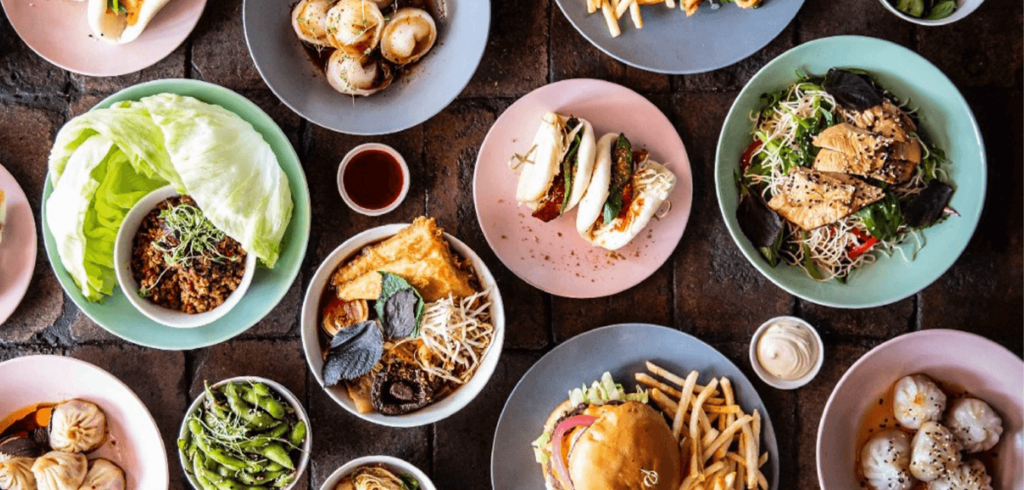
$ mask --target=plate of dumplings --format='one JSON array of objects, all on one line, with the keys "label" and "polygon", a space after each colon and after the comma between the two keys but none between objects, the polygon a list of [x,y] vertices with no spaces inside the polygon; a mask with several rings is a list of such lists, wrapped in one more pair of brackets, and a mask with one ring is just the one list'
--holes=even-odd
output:
[{"label": "plate of dumplings", "polygon": [[820,486],[825,490],[852,489],[885,490],[984,490],[1024,488],[1024,470],[1019,463],[1024,459],[1024,393],[1024,360],[991,341],[969,333],[947,330],[926,330],[897,337],[871,350],[851,367],[836,386],[823,412],[817,439],[817,461]]},{"label": "plate of dumplings", "polygon": [[0,490],[96,490],[167,489],[169,480],[165,447],[153,417],[132,390],[109,373],[85,361],[57,356],[40,355],[23,357],[0,363],[0,379],[4,379],[3,394],[0,398]]}]

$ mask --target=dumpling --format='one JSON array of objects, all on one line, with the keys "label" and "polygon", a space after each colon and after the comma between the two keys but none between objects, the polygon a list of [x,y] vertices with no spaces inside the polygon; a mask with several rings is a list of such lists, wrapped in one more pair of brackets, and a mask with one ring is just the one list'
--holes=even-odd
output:
[{"label": "dumpling", "polygon": [[1002,421],[998,414],[984,401],[974,398],[960,398],[951,403],[945,419],[945,424],[958,439],[963,449],[969,453],[975,453],[989,450],[997,444],[1003,431]]},{"label": "dumpling", "polygon": [[88,462],[84,455],[55,451],[51,451],[36,460],[31,469],[36,481],[37,490],[78,490],[87,475]]},{"label": "dumpling", "polygon": [[957,440],[947,428],[936,422],[926,422],[914,437],[912,443],[910,470],[914,477],[925,482],[929,482],[956,468],[960,463],[960,454]]},{"label": "dumpling", "polygon": [[59,451],[73,453],[89,452],[98,448],[106,440],[107,430],[107,421],[104,412],[96,405],[88,401],[73,399],[59,404],[55,407],[51,416],[49,442],[52,449]]},{"label": "dumpling", "polygon": [[890,429],[877,433],[871,437],[861,450],[861,459],[862,471],[870,487],[876,490],[909,490],[915,482],[909,471],[911,441],[909,435],[897,429]]},{"label": "dumpling", "polygon": [[923,375],[913,375],[904,377],[897,381],[894,387],[894,397],[893,406],[895,418],[904,427],[911,430],[918,430],[925,422],[940,421],[946,406],[946,396],[930,377]]},{"label": "dumpling", "polygon": [[0,456],[0,490],[36,490],[36,485],[35,478],[31,471],[34,460],[33,458]]},{"label": "dumpling", "polygon": [[125,490],[126,486],[126,481],[124,473],[122,469],[107,459],[100,458],[91,462],[92,467],[88,472],[83,483],[78,490]]},{"label": "dumpling", "polygon": [[972,459],[962,463],[953,470],[948,472],[941,477],[928,483],[927,490],[992,490],[991,479],[982,463],[977,460]]}]

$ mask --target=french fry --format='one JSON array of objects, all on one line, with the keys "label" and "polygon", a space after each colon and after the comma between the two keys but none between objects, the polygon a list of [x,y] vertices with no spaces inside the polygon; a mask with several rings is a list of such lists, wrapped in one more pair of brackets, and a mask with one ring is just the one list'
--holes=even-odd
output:
[{"label": "french fry", "polygon": [[700,414],[704,413],[702,409],[703,404],[717,386],[717,379],[712,379],[705,390],[698,396],[694,402],[691,410],[690,429],[691,435],[695,437],[694,448],[694,456],[697,462],[698,477],[703,481],[704,473],[703,462],[706,460],[703,455],[703,448],[699,438],[696,434],[698,433]]},{"label": "french fry", "polygon": [[753,443],[753,436],[749,425],[743,425],[742,430],[743,436],[746,441],[744,445],[745,452],[744,456],[747,469],[747,475],[746,485],[748,490],[754,490],[757,485],[757,476],[759,472],[757,469],[757,463],[758,455],[755,447]]},{"label": "french fry", "polygon": [[[761,418],[759,412],[755,409],[753,413],[751,426],[753,446],[753,449],[747,449],[753,452],[756,461],[760,453],[760,440]],[[761,465],[757,465],[758,468]]]},{"label": "french fry", "polygon": [[[741,458],[737,468],[737,473],[736,480],[734,483],[734,490],[742,490],[744,486],[745,479],[745,467]],[[736,453],[731,453],[731,452],[726,455],[729,456],[736,456]]]},{"label": "french fry", "polygon": [[714,442],[718,437],[720,432],[715,429],[712,429],[704,434],[701,442],[704,451],[707,451],[708,449]]},{"label": "french fry", "polygon": [[635,4],[636,0],[619,0],[614,7],[615,11],[616,19],[620,19],[625,14],[627,10],[629,10],[631,5]]},{"label": "french fry", "polygon": [[[749,429],[749,425],[752,420],[751,416],[747,415],[737,420],[721,433],[709,449],[711,453],[715,452],[719,447],[728,447],[733,441],[734,436],[737,431],[745,429]],[[709,454],[705,456],[705,461],[710,459],[711,455]]]},{"label": "french fry", "polygon": [[586,0],[586,2],[588,14],[592,14],[599,8],[598,3],[597,1],[593,0]]},{"label": "french fry", "polygon": [[635,376],[636,381],[650,388],[657,388],[662,392],[677,399],[681,398],[681,394],[680,391],[654,378],[646,373],[637,373]]},{"label": "french fry", "polygon": [[[674,436],[678,437],[682,431],[684,422],[685,413],[691,401],[691,397],[699,375],[698,371],[691,371],[687,377],[680,386],[682,387],[681,396],[673,422],[672,428]],[[699,441],[700,437],[696,433],[695,429],[691,426],[690,433],[690,437]],[[699,409],[694,405],[694,417],[699,417],[695,414]],[[648,362],[649,370],[654,365]]]},{"label": "french fry", "polygon": [[759,487],[763,490],[767,490],[768,488],[767,481],[763,474],[759,471],[757,471],[757,481],[758,487]]},{"label": "french fry", "polygon": [[737,475],[737,472],[734,470],[726,475],[724,478],[725,488],[730,489],[734,488],[735,483]]},{"label": "french fry", "polygon": [[731,417],[726,418],[726,424],[733,422],[728,419],[735,419],[735,415],[742,413],[742,408],[737,405],[726,404],[720,405],[709,404],[706,402],[705,411],[709,413],[730,415]]},{"label": "french fry", "polygon": [[675,9],[676,7],[676,5],[675,0],[665,0],[666,6],[667,8],[671,9]]},{"label": "french fry", "polygon": [[629,9],[631,18],[634,24],[637,29],[643,29],[643,22],[638,3],[634,2],[630,4],[630,8]]},{"label": "french fry", "polygon": [[[646,366],[653,374],[660,376],[673,383],[681,387],[685,385],[685,380],[677,375],[647,360]],[[695,385],[693,392],[698,393],[704,391],[705,387],[700,385]]]},{"label": "french fry", "polygon": [[615,13],[613,8],[609,2],[609,0],[603,0],[602,3],[601,9],[610,33],[613,38],[618,37],[621,33]]},{"label": "french fry", "polygon": [[762,466],[767,462],[768,458],[768,453],[766,452],[761,455],[761,456],[758,461],[758,467]]}]

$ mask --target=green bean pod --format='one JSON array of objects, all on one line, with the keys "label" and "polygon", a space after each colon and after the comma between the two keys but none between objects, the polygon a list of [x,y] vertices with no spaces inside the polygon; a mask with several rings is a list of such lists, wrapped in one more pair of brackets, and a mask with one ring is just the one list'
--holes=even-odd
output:
[{"label": "green bean pod", "polygon": [[288,438],[291,445],[297,448],[301,448],[306,437],[307,429],[305,422],[300,420],[295,424],[290,433]]}]

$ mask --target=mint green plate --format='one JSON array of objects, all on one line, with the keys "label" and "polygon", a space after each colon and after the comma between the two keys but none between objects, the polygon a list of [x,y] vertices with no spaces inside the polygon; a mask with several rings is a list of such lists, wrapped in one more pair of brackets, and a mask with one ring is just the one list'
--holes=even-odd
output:
[{"label": "mint green plate", "polygon": [[[948,270],[967,246],[980,218],[986,190],[986,157],[980,132],[969,106],[952,82],[937,68],[918,54],[890,42],[867,37],[839,36],[809,42],[792,49],[770,62],[751,79],[736,99],[727,117],[720,136],[716,159],[716,184],[718,200],[727,228],[745,256],[763,275],[788,292],[811,302],[838,308],[867,308],[893,303],[921,291]],[[748,119],[749,112],[759,107],[761,94],[785,88],[796,80],[795,70],[822,75],[831,67],[859,68],[871,72],[883,86],[918,109],[922,129],[938,147],[944,150],[950,165],[945,166],[956,190],[949,205],[961,214],[924,231],[925,245],[913,261],[905,261],[897,254],[892,257],[880,255],[877,262],[853,272],[845,284],[834,281],[822,283],[808,277],[801,269],[782,264],[772,269],[740,230],[735,214],[738,204],[738,194],[733,175],[744,149],[748,146],[753,123]],[[909,257],[913,250],[913,238],[904,245]]]},{"label": "mint green plate", "polygon": [[[119,101],[134,100],[162,93],[171,93],[188,96],[223,107],[249,122],[270,145],[288,178],[294,205],[293,215],[282,242],[280,258],[273,269],[259,267],[248,290],[239,304],[217,321],[199,328],[181,329],[167,327],[150,320],[133,307],[119,288],[101,303],[93,303],[86,300],[61,263],[56,251],[53,237],[46,225],[45,204],[42,218],[44,239],[47,255],[61,285],[77,306],[92,320],[115,335],[139,345],[170,350],[188,350],[212,345],[229,339],[243,332],[266,316],[286,294],[297,275],[307,248],[310,226],[310,198],[308,186],[298,156],[285,135],[269,116],[246,98],[228,89],[201,81],[181,79],[166,79],[140,84],[123,90],[100,102],[95,108],[106,108]],[[52,192],[52,185],[47,177],[43,197],[44,204]]]}]

